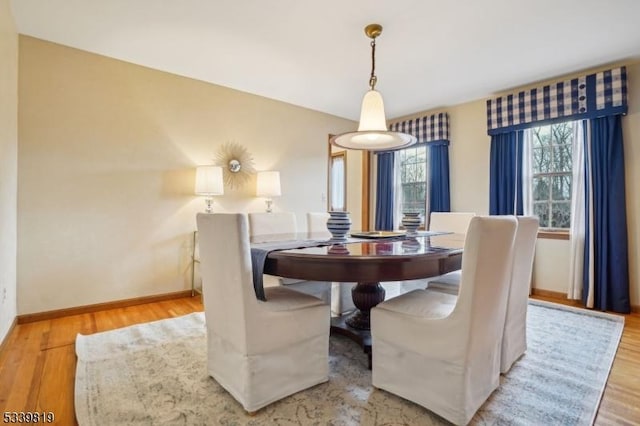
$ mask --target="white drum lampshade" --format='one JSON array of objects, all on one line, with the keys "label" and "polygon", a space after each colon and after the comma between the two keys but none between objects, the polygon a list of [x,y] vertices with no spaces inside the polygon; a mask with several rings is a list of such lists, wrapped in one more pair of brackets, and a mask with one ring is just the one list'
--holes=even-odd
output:
[{"label": "white drum lampshade", "polygon": [[206,208],[206,213],[212,213],[213,196],[218,195],[224,195],[224,190],[223,171],[221,167],[217,166],[200,166],[196,168],[195,194],[205,196]]},{"label": "white drum lampshade", "polygon": [[271,197],[280,196],[281,194],[280,176],[279,171],[264,171],[258,172],[257,176],[256,195],[259,197],[266,197],[266,212],[272,212],[272,202]]}]

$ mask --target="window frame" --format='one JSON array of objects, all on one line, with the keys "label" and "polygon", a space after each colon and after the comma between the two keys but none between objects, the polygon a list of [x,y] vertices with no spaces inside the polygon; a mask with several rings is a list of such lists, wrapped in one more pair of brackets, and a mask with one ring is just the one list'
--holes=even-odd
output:
[{"label": "window frame", "polygon": [[[396,151],[397,155],[396,162],[397,190],[400,195],[398,200],[400,204],[396,210],[400,215],[400,219],[405,211],[416,211],[415,207],[410,209],[405,208],[404,195],[404,185],[402,179],[405,172],[405,168],[402,164],[401,155],[405,155],[407,151],[412,150],[416,151],[416,158],[420,158],[421,156],[417,151],[419,149],[424,150],[424,181],[416,181],[407,183],[408,185],[423,184],[424,186],[424,198],[420,212],[423,214],[423,222],[419,229],[425,229],[427,220],[426,216],[429,214],[428,207],[429,179],[429,152],[427,144],[418,144]],[[411,165],[417,165],[421,164],[419,161],[411,162]],[[400,223],[400,227],[402,230],[402,226]]]},{"label": "window frame", "polygon": [[[327,207],[329,211],[347,211],[347,185],[346,181],[347,171],[347,152],[345,151],[330,152],[329,167]],[[342,186],[342,201],[343,207],[335,208],[333,204],[335,194],[333,190],[336,184]],[[334,173],[334,166],[337,161],[341,161],[343,165],[342,182],[335,182],[336,177]]]},{"label": "window frame", "polygon": [[[567,124],[572,127],[572,121],[566,121],[564,122],[554,123],[537,126],[531,128],[531,180],[529,184],[531,189],[531,202],[532,214],[538,216],[535,212],[535,206],[543,204],[547,206],[549,217],[549,225],[553,225],[553,219],[554,205],[563,204],[569,204],[569,223],[567,227],[557,227],[540,225],[539,237],[551,239],[568,239],[572,221],[571,212],[572,194],[570,194],[568,199],[554,199],[553,182],[553,178],[564,177],[569,177],[571,188],[573,184],[573,148],[570,153],[571,165],[570,170],[561,171],[552,168],[557,164],[555,160],[556,156],[556,149],[567,145],[572,149],[573,141],[573,135],[568,139],[568,143],[559,144],[552,127]],[[541,172],[535,172],[534,149],[547,151],[549,155],[549,171]],[[547,179],[549,183],[548,192],[548,198],[543,201],[533,199],[535,178],[543,178]],[[534,145],[535,134],[534,129],[544,128],[542,127],[549,127],[550,141],[545,145],[541,144],[537,146]]]}]

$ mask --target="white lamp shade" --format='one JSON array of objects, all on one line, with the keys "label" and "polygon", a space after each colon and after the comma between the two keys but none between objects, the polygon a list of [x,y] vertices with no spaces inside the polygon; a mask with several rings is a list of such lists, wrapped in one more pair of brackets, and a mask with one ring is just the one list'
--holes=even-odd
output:
[{"label": "white lamp shade", "polygon": [[358,130],[359,132],[364,131],[380,131],[387,132],[387,128],[384,107],[384,103],[381,94],[375,90],[369,90],[365,95],[362,102],[360,120]]},{"label": "white lamp shade", "polygon": [[413,135],[396,132],[391,132],[387,130],[384,108],[384,103],[381,94],[375,90],[369,90],[363,98],[359,125],[357,132],[349,132],[332,137],[330,141],[334,145],[347,149],[366,150],[379,151],[401,149],[414,144],[417,140]]},{"label": "white lamp shade", "polygon": [[347,149],[379,151],[387,151],[405,148],[414,144],[417,139],[413,136],[408,134],[388,131],[359,131],[355,132],[344,133],[333,137],[329,140],[333,145]]},{"label": "white lamp shade", "polygon": [[205,195],[209,196],[214,195],[220,195],[224,194],[223,173],[222,167],[216,166],[199,166],[196,170],[195,193],[199,195]]},{"label": "white lamp shade", "polygon": [[257,176],[257,180],[256,195],[262,197],[268,197],[281,196],[280,175],[278,171],[264,171],[262,172],[258,172]]}]

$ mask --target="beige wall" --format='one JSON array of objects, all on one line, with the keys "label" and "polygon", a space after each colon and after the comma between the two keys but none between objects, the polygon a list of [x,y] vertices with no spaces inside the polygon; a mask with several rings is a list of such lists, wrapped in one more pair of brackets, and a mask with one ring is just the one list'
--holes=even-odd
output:
[{"label": "beige wall", "polygon": [[362,205],[363,175],[362,162],[363,151],[351,150],[347,150],[347,169],[348,173],[347,178],[347,209],[350,213],[353,230],[362,230]]},{"label": "beige wall", "polygon": [[[295,211],[303,227],[305,211],[325,211],[327,134],[352,130],[355,123],[283,103],[121,62],[27,37],[20,37],[20,135],[18,227],[18,310],[21,314],[181,290],[189,287],[190,232],[194,229],[194,214],[202,209],[203,201],[192,195],[194,165],[211,163],[222,143],[232,140],[245,146],[254,157],[256,170],[281,170],[283,196],[275,199],[275,210]],[[451,196],[453,210],[488,213],[489,161],[489,138],[486,133],[485,99],[441,109],[451,115]],[[640,306],[640,286],[638,274],[640,234],[640,195],[631,187],[640,177],[640,91],[629,90],[629,114],[624,121],[632,305]],[[569,242],[539,239],[534,274],[534,287],[565,293],[568,279]],[[216,199],[216,211],[262,211],[263,201],[254,197],[255,181]],[[357,229],[360,216],[361,152],[348,152],[348,208]],[[15,166],[13,186],[9,185],[12,169],[2,167],[1,196],[15,197]],[[630,89],[640,83],[640,63],[628,65]],[[1,225],[11,224],[11,203],[2,202],[0,211]],[[5,239],[3,227],[2,255],[11,262],[12,247]],[[13,154],[3,146],[1,162],[15,157],[15,141]],[[1,56],[11,56],[2,44]],[[3,43],[7,40],[3,24]]]},{"label": "beige wall", "polygon": [[629,265],[631,296],[631,305],[640,306],[640,271],[638,267],[640,263],[640,222],[638,218],[640,214],[640,191],[638,191],[638,182],[640,182],[640,62],[627,66],[628,80],[629,111],[627,116],[623,119],[623,132],[625,157],[627,219],[627,225],[629,240]]},{"label": "beige wall", "polygon": [[[450,154],[451,204],[452,211],[474,211],[479,214],[487,214],[489,207],[489,165],[490,139],[487,135],[486,120],[486,98],[476,101],[431,111],[422,112],[398,119],[427,115],[434,112],[446,111],[450,114],[451,136]],[[640,62],[627,64],[629,113],[623,120],[623,133],[625,148],[626,192],[629,245],[630,282],[631,304],[640,307],[640,279],[638,267],[640,262],[640,193],[635,188],[636,182],[640,181],[640,89]],[[537,244],[534,268],[534,288],[566,293],[568,287],[570,246],[568,241],[539,239]],[[608,66],[584,71],[570,76],[559,76],[555,81],[612,67]],[[526,87],[509,89],[506,93],[518,92]],[[547,82],[540,82],[530,86],[539,86]]]},{"label": "beige wall", "polygon": [[[274,199],[274,210],[294,211],[303,227],[307,211],[325,211],[327,183],[327,135],[353,129],[355,122],[245,93],[141,67],[35,39],[20,36],[19,122],[18,313],[23,314],[190,289],[189,259],[196,212],[203,210],[204,202],[193,194],[195,164],[211,164],[221,145],[231,140],[244,146],[253,155],[256,170],[280,170],[283,196]],[[255,179],[246,186],[216,198],[215,211],[263,211],[264,201],[255,197]]]},{"label": "beige wall", "polygon": [[10,8],[9,0],[0,0],[0,343],[4,339],[16,315],[17,304],[16,299],[16,285],[17,215],[17,158],[18,138],[17,134],[18,68],[18,37]]}]

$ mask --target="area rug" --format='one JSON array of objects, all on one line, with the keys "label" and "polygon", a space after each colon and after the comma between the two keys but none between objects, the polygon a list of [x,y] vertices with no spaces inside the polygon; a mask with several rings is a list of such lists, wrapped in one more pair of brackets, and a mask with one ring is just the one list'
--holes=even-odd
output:
[{"label": "area rug", "polygon": [[[290,396],[261,410],[253,417],[248,416],[237,402],[207,374],[204,314],[197,313],[86,336],[78,335],[76,343],[77,363],[75,398],[76,417],[80,425],[357,425],[444,425],[446,421],[422,407],[371,386],[371,373],[366,367],[366,356],[354,342],[338,336],[330,338],[330,378],[328,382]],[[585,425],[593,422],[623,328],[623,317],[569,308],[542,302],[532,302],[529,306],[528,324],[528,351],[501,380],[500,387],[481,408],[470,423],[477,425]]]}]

